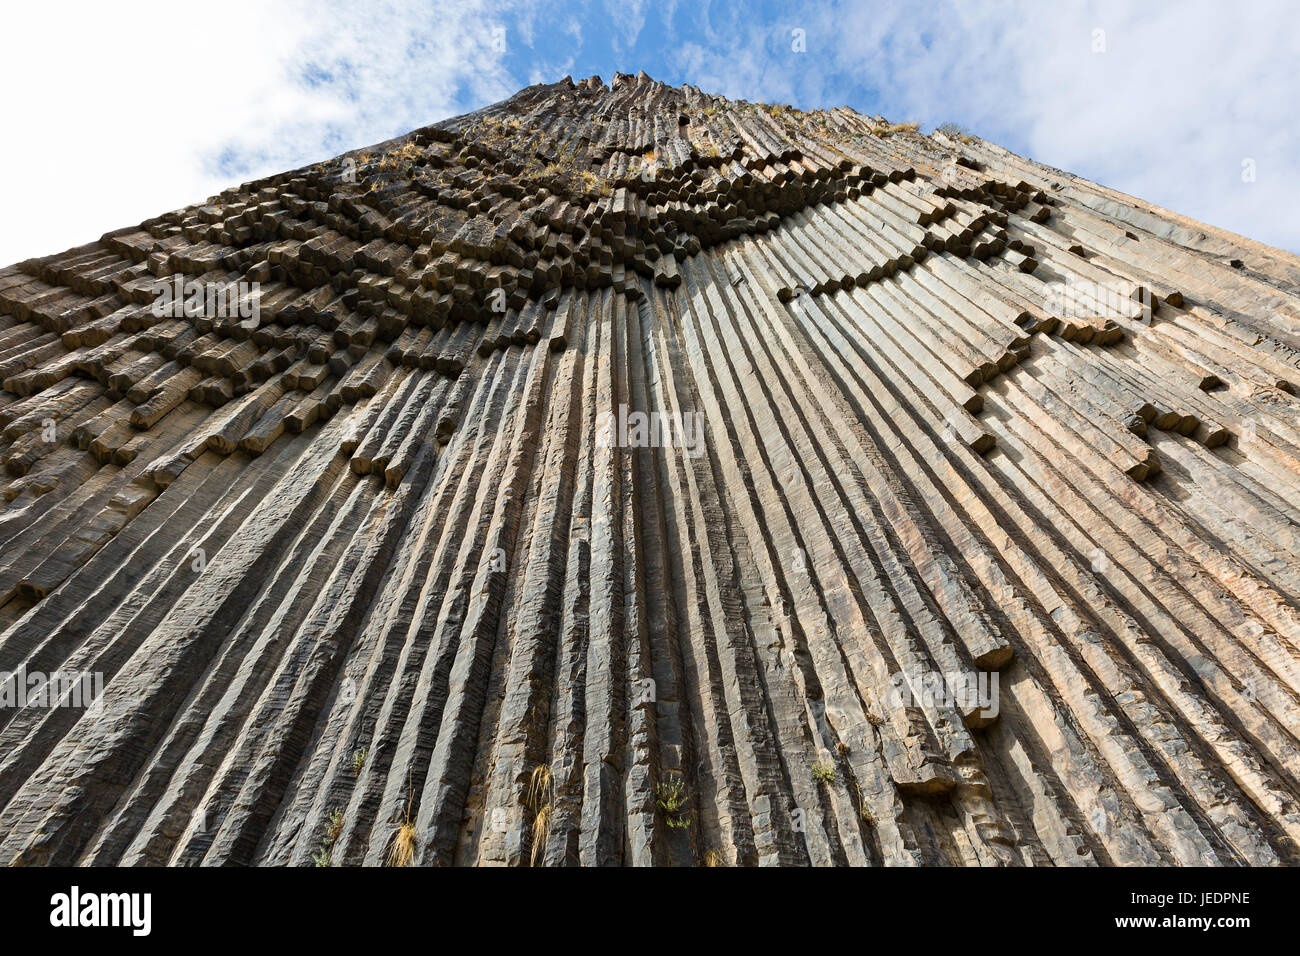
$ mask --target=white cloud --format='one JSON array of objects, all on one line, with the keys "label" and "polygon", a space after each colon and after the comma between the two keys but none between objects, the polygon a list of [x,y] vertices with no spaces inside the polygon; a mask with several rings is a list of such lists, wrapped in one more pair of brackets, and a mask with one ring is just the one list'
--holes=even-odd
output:
[{"label": "white cloud", "polygon": [[539,63],[533,67],[529,75],[528,81],[529,85],[540,84],[551,84],[566,75],[571,75],[575,61],[573,57],[569,57],[560,63]]},{"label": "white cloud", "polygon": [[491,38],[502,5],[468,0],[423,5],[284,2],[276,4],[231,0],[215,8],[148,0],[131,8],[130,20],[115,6],[93,2],[14,5],[4,16],[8,43],[0,64],[0,88],[5,90],[6,149],[0,150],[0,264],[56,252],[118,228],[200,200],[232,184],[336,155],[508,96],[520,86],[505,72]]},{"label": "white cloud", "polygon": [[[645,0],[605,0],[605,10],[611,24],[621,35],[622,49],[634,47],[646,20],[645,9]],[[611,42],[615,52],[621,52],[619,35],[611,35]],[[634,66],[630,72],[637,72]]]},{"label": "white cloud", "polygon": [[575,17],[569,17],[566,22],[563,31],[574,39],[575,46],[581,48],[583,40],[583,31],[581,21]]},{"label": "white cloud", "polygon": [[[428,0],[416,4],[232,0],[216,8],[146,0],[126,14],[108,4],[47,1],[8,8],[0,80],[5,95],[5,145],[0,160],[0,264],[57,251],[206,197],[232,184],[333,156],[509,96],[526,82],[551,82],[568,73],[648,70],[734,97],[816,107],[847,103],[929,126],[953,120],[1009,148],[1198,219],[1286,248],[1300,251],[1300,150],[1294,121],[1300,42],[1292,8],[1282,0],[1080,5],[949,2],[828,6],[792,3],[773,15],[747,4],[659,5],[668,42],[647,51],[645,0],[564,5],[536,0]],[[791,51],[793,28],[805,30],[807,53]],[[507,27],[505,54],[493,46],[492,27]],[[1092,53],[1094,29],[1105,29],[1106,52]],[[1256,182],[1242,183],[1241,163],[1255,162]]]},{"label": "white cloud", "polygon": [[[953,2],[855,5],[844,8],[795,7],[788,23],[753,23],[709,34],[712,42],[684,46],[674,61],[681,69],[751,99],[790,100],[806,108],[858,101],[867,90],[891,119],[920,121],[926,128],[950,120],[1033,158],[1192,217],[1290,250],[1300,249],[1300,146],[1294,114],[1300,95],[1300,31],[1294,30],[1295,7],[1287,3],[1148,2],[1140,4],[970,3]],[[790,54],[788,38],[792,25],[807,30],[807,54]],[[1242,183],[1242,160],[1255,159],[1256,182]],[[1104,30],[1105,52],[1093,52],[1094,30]]]}]

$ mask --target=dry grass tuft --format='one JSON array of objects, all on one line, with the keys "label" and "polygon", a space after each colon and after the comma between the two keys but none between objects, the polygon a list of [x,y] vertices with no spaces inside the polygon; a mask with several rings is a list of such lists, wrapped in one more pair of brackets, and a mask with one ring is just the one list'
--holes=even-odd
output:
[{"label": "dry grass tuft", "polygon": [[413,859],[416,846],[416,829],[414,823],[408,820],[400,825],[394,838],[394,842],[389,854],[386,865],[392,867],[408,867]]},{"label": "dry grass tuft", "polygon": [[530,866],[537,866],[541,860],[550,829],[553,807],[553,779],[551,769],[546,765],[539,765],[533,771],[525,791],[525,805],[533,815],[531,823]]},{"label": "dry grass tuft", "polygon": [[399,826],[394,838],[385,866],[394,867],[406,867],[410,865],[413,859],[417,843],[416,828],[411,816],[411,809],[413,798],[413,793],[408,777],[408,799],[404,812],[404,820]]},{"label": "dry grass tuft", "polygon": [[916,133],[919,129],[919,124],[914,122],[889,124],[887,123],[876,127],[873,131],[878,135],[883,136],[887,136],[894,133],[905,132]]},{"label": "dry grass tuft", "polygon": [[525,804],[534,813],[538,812],[544,804],[549,804],[552,785],[552,774],[548,765],[539,765],[532,772],[525,793]]},{"label": "dry grass tuft", "polygon": [[531,825],[530,866],[537,867],[541,861],[546,842],[549,836],[552,814],[552,806],[548,803],[539,810],[534,817]]}]

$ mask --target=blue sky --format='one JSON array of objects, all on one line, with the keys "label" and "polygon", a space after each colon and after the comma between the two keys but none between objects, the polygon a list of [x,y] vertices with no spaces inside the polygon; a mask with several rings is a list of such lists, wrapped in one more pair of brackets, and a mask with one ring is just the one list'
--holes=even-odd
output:
[{"label": "blue sky", "polygon": [[51,0],[6,11],[8,47],[0,66],[6,120],[0,174],[11,187],[0,192],[0,263],[52,252],[208,196],[231,184],[316,161],[506,97],[529,83],[642,70],[671,84],[687,82],[730,96],[811,108],[845,105],[929,128],[950,120],[1020,153],[1269,244],[1300,251],[1300,137],[1294,115],[1300,92],[1300,36],[1293,2],[1051,3],[1003,2],[716,3],[515,0],[390,3],[232,0],[220,6],[145,0],[129,8]]}]

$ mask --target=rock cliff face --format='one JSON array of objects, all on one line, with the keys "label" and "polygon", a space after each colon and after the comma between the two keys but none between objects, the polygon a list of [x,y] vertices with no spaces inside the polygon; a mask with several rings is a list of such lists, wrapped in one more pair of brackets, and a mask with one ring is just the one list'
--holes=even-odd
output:
[{"label": "rock cliff face", "polygon": [[1021,158],[974,136],[919,133],[841,108],[810,113],[744,103],[625,75],[528,88],[509,100],[361,152],[247,185],[69,251],[0,271],[0,861],[9,864],[811,864],[1264,864],[1296,862],[1300,823],[1300,423],[1300,260]]}]

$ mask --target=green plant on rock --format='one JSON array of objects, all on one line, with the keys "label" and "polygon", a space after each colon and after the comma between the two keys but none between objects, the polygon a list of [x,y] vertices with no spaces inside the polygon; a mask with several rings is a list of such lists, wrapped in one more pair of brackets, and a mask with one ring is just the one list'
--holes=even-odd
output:
[{"label": "green plant on rock", "polygon": [[813,776],[818,782],[828,786],[836,781],[836,769],[832,763],[820,761],[813,764],[811,768]]},{"label": "green plant on rock", "polygon": [[339,809],[335,809],[330,811],[327,821],[325,837],[325,845],[331,848],[340,834],[343,827],[344,818],[343,811]]},{"label": "green plant on rock", "polygon": [[657,806],[664,816],[666,825],[670,828],[688,828],[689,820],[683,813],[688,800],[684,782],[679,775],[666,776],[657,786]]},{"label": "green plant on rock", "polygon": [[317,867],[327,867],[331,865],[331,854],[333,846],[341,833],[344,821],[343,811],[339,809],[331,809],[327,816],[325,830],[320,847],[312,856],[312,860]]},{"label": "green plant on rock", "polygon": [[354,776],[358,776],[363,768],[368,755],[368,747],[364,747],[354,750],[352,757],[352,764]]}]

